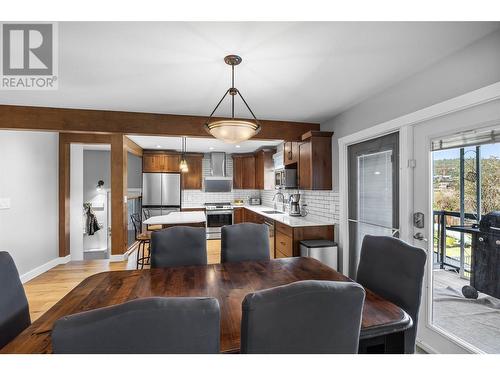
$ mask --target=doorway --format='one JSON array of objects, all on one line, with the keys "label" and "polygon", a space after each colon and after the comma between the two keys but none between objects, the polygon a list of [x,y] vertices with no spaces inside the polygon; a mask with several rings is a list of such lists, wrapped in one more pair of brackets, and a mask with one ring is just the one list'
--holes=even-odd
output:
[{"label": "doorway", "polygon": [[349,243],[350,247],[349,256],[349,276],[355,279],[363,237],[367,235],[391,236],[399,237],[399,132],[389,134],[348,146],[348,203]]}]

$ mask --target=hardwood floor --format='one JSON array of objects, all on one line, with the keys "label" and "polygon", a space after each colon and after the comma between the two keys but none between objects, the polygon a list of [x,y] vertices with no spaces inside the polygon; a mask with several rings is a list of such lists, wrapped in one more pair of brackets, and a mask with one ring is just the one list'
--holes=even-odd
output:
[{"label": "hardwood floor", "polygon": [[[127,261],[119,262],[112,262],[104,260],[71,261],[66,264],[59,265],[24,284],[25,291],[29,302],[31,319],[34,321],[49,309],[70,291],[86,278],[97,273],[108,271],[116,271],[136,268],[136,253],[134,252]],[[207,243],[208,264],[220,263],[220,240],[209,240]]]}]

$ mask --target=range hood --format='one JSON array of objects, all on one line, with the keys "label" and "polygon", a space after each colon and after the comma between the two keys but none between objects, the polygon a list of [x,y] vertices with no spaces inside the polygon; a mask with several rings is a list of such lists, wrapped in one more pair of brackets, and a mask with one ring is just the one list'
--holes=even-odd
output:
[{"label": "range hood", "polygon": [[226,173],[226,154],[223,152],[211,152],[210,155],[210,176],[205,177],[204,182],[204,188],[205,192],[231,192],[232,188],[232,177],[228,177]]}]

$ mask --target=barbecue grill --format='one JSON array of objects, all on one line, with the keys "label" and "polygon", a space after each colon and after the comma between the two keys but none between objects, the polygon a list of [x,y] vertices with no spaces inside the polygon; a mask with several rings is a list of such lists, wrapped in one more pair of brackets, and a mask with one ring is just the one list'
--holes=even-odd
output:
[{"label": "barbecue grill", "polygon": [[483,216],[479,225],[479,232],[473,238],[473,242],[471,284],[476,290],[500,299],[500,211],[495,211]]},{"label": "barbecue grill", "polygon": [[454,226],[449,229],[472,234],[472,254],[470,286],[466,286],[461,290],[466,298],[477,298],[477,292],[481,292],[496,298],[500,298],[500,211],[495,211],[483,216],[478,227],[458,227]]}]

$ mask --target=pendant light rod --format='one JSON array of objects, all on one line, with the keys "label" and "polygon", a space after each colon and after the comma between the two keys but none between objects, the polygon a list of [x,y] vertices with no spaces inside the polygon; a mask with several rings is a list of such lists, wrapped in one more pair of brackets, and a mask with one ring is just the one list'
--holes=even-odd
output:
[{"label": "pendant light rod", "polygon": [[234,107],[235,95],[234,88],[235,90],[234,83],[234,65],[231,65],[232,71],[232,85],[231,89],[232,105],[232,119],[234,119]]},{"label": "pendant light rod", "polygon": [[208,124],[213,115],[225,98],[229,92],[230,90],[228,89],[222,97],[214,109],[209,116],[206,122],[206,124]]},{"label": "pendant light rod", "polygon": [[260,123],[251,109],[242,95],[241,92],[238,91],[238,93],[245,105],[249,111],[252,115],[254,119],[257,123],[258,124],[260,125]]}]

